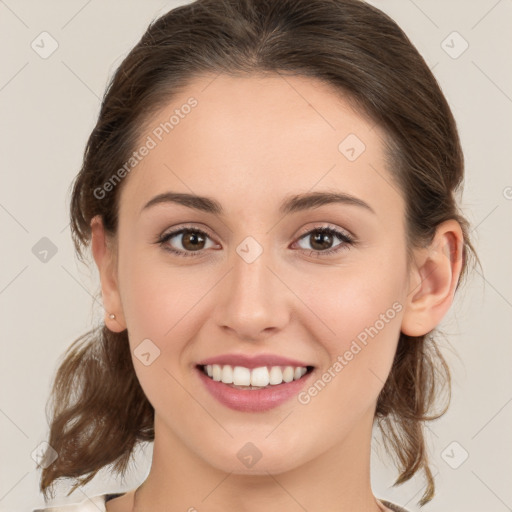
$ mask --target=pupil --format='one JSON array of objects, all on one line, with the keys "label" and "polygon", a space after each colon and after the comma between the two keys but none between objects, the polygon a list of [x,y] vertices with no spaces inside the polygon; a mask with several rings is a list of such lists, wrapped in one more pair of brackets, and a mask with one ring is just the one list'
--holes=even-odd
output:
[{"label": "pupil", "polygon": [[316,248],[323,249],[327,248],[326,247],[322,245],[322,241],[327,241],[327,243],[331,242],[333,236],[327,233],[319,233],[313,237],[314,241],[312,245],[314,246],[317,244],[320,246]]},{"label": "pupil", "polygon": [[204,238],[199,234],[195,233],[186,233],[184,236],[184,245],[186,248],[186,244],[190,242],[191,244],[192,249],[196,249],[198,248],[197,243],[200,242],[198,243],[204,242]]}]

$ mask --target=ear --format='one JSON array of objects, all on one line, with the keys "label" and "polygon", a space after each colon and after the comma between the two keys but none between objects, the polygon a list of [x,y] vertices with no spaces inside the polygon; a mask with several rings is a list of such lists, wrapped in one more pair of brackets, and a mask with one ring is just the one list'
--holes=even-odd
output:
[{"label": "ear", "polygon": [[411,336],[423,336],[439,325],[443,317],[451,306],[462,268],[464,239],[460,225],[457,221],[451,219],[439,225],[433,240],[429,247],[414,251],[414,260],[411,266],[410,281],[410,289],[406,301],[401,329],[402,333]]},{"label": "ear", "polygon": [[[102,293],[103,302],[105,310],[105,324],[112,332],[120,332],[126,329],[126,325],[119,293],[117,275],[117,261],[114,244],[107,238],[104,228],[101,216],[97,215],[91,220],[92,252],[95,261],[99,271]],[[115,313],[115,318],[111,319],[109,315]]]}]

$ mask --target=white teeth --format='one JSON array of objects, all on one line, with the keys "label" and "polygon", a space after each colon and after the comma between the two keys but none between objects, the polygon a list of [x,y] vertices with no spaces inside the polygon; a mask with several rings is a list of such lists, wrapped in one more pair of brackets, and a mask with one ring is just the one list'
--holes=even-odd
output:
[{"label": "white teeth", "polygon": [[[247,386],[251,385],[251,373],[250,369],[243,367],[239,366],[235,366],[233,370],[233,384],[242,386]],[[223,365],[223,373],[224,369],[231,368],[229,365]]]},{"label": "white teeth", "polygon": [[299,379],[308,372],[306,367],[295,367],[289,366],[283,367],[277,366],[267,367],[265,366],[251,369],[241,366],[237,366],[213,364],[204,366],[202,371],[215,381],[222,382],[226,384],[232,384],[235,386],[252,386],[258,388],[266,387],[269,385],[277,385]]},{"label": "white teeth", "polygon": [[283,372],[283,381],[287,383],[293,381],[294,377],[294,368],[290,366],[286,366]]},{"label": "white teeth", "polygon": [[220,365],[214,364],[212,368],[212,377],[214,381],[220,381],[222,376],[222,369]]},{"label": "white teeth", "polygon": [[271,367],[271,369],[269,373],[269,382],[272,386],[273,385],[281,384],[283,380],[282,369],[278,366],[273,366],[275,367]]},{"label": "white teeth", "polygon": [[252,386],[264,387],[268,385],[270,380],[268,368],[264,367],[260,367],[252,369],[250,381]]},{"label": "white teeth", "polygon": [[233,369],[229,366],[224,366],[222,369],[222,374],[221,381],[226,384],[233,383]]}]

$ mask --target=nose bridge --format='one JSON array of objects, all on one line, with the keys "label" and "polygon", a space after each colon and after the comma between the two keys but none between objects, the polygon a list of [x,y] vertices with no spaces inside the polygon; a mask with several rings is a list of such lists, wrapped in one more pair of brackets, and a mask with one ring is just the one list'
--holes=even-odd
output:
[{"label": "nose bridge", "polygon": [[248,236],[235,247],[230,259],[230,265],[231,269],[223,286],[225,287],[222,297],[216,307],[218,325],[224,328],[229,328],[236,332],[236,337],[256,339],[269,330],[280,329],[288,322],[288,300],[285,287],[275,274],[273,258],[273,251],[264,244],[270,238]]}]

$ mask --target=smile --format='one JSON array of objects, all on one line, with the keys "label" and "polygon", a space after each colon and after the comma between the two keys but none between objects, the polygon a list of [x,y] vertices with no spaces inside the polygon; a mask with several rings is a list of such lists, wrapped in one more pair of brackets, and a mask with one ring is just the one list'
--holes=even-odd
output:
[{"label": "smile", "polygon": [[251,369],[243,366],[237,366],[213,364],[202,366],[203,372],[214,381],[230,384],[235,388],[240,389],[261,389],[270,386],[281,385],[283,382],[288,383],[294,380],[298,380],[307,373],[309,367],[277,366],[263,366]]},{"label": "smile", "polygon": [[195,367],[196,372],[209,394],[224,406],[237,411],[246,412],[263,412],[279,406],[298,394],[307,384],[315,373],[313,366],[302,367],[284,366],[263,366],[250,369],[242,366],[211,364],[213,365],[199,365]]}]

